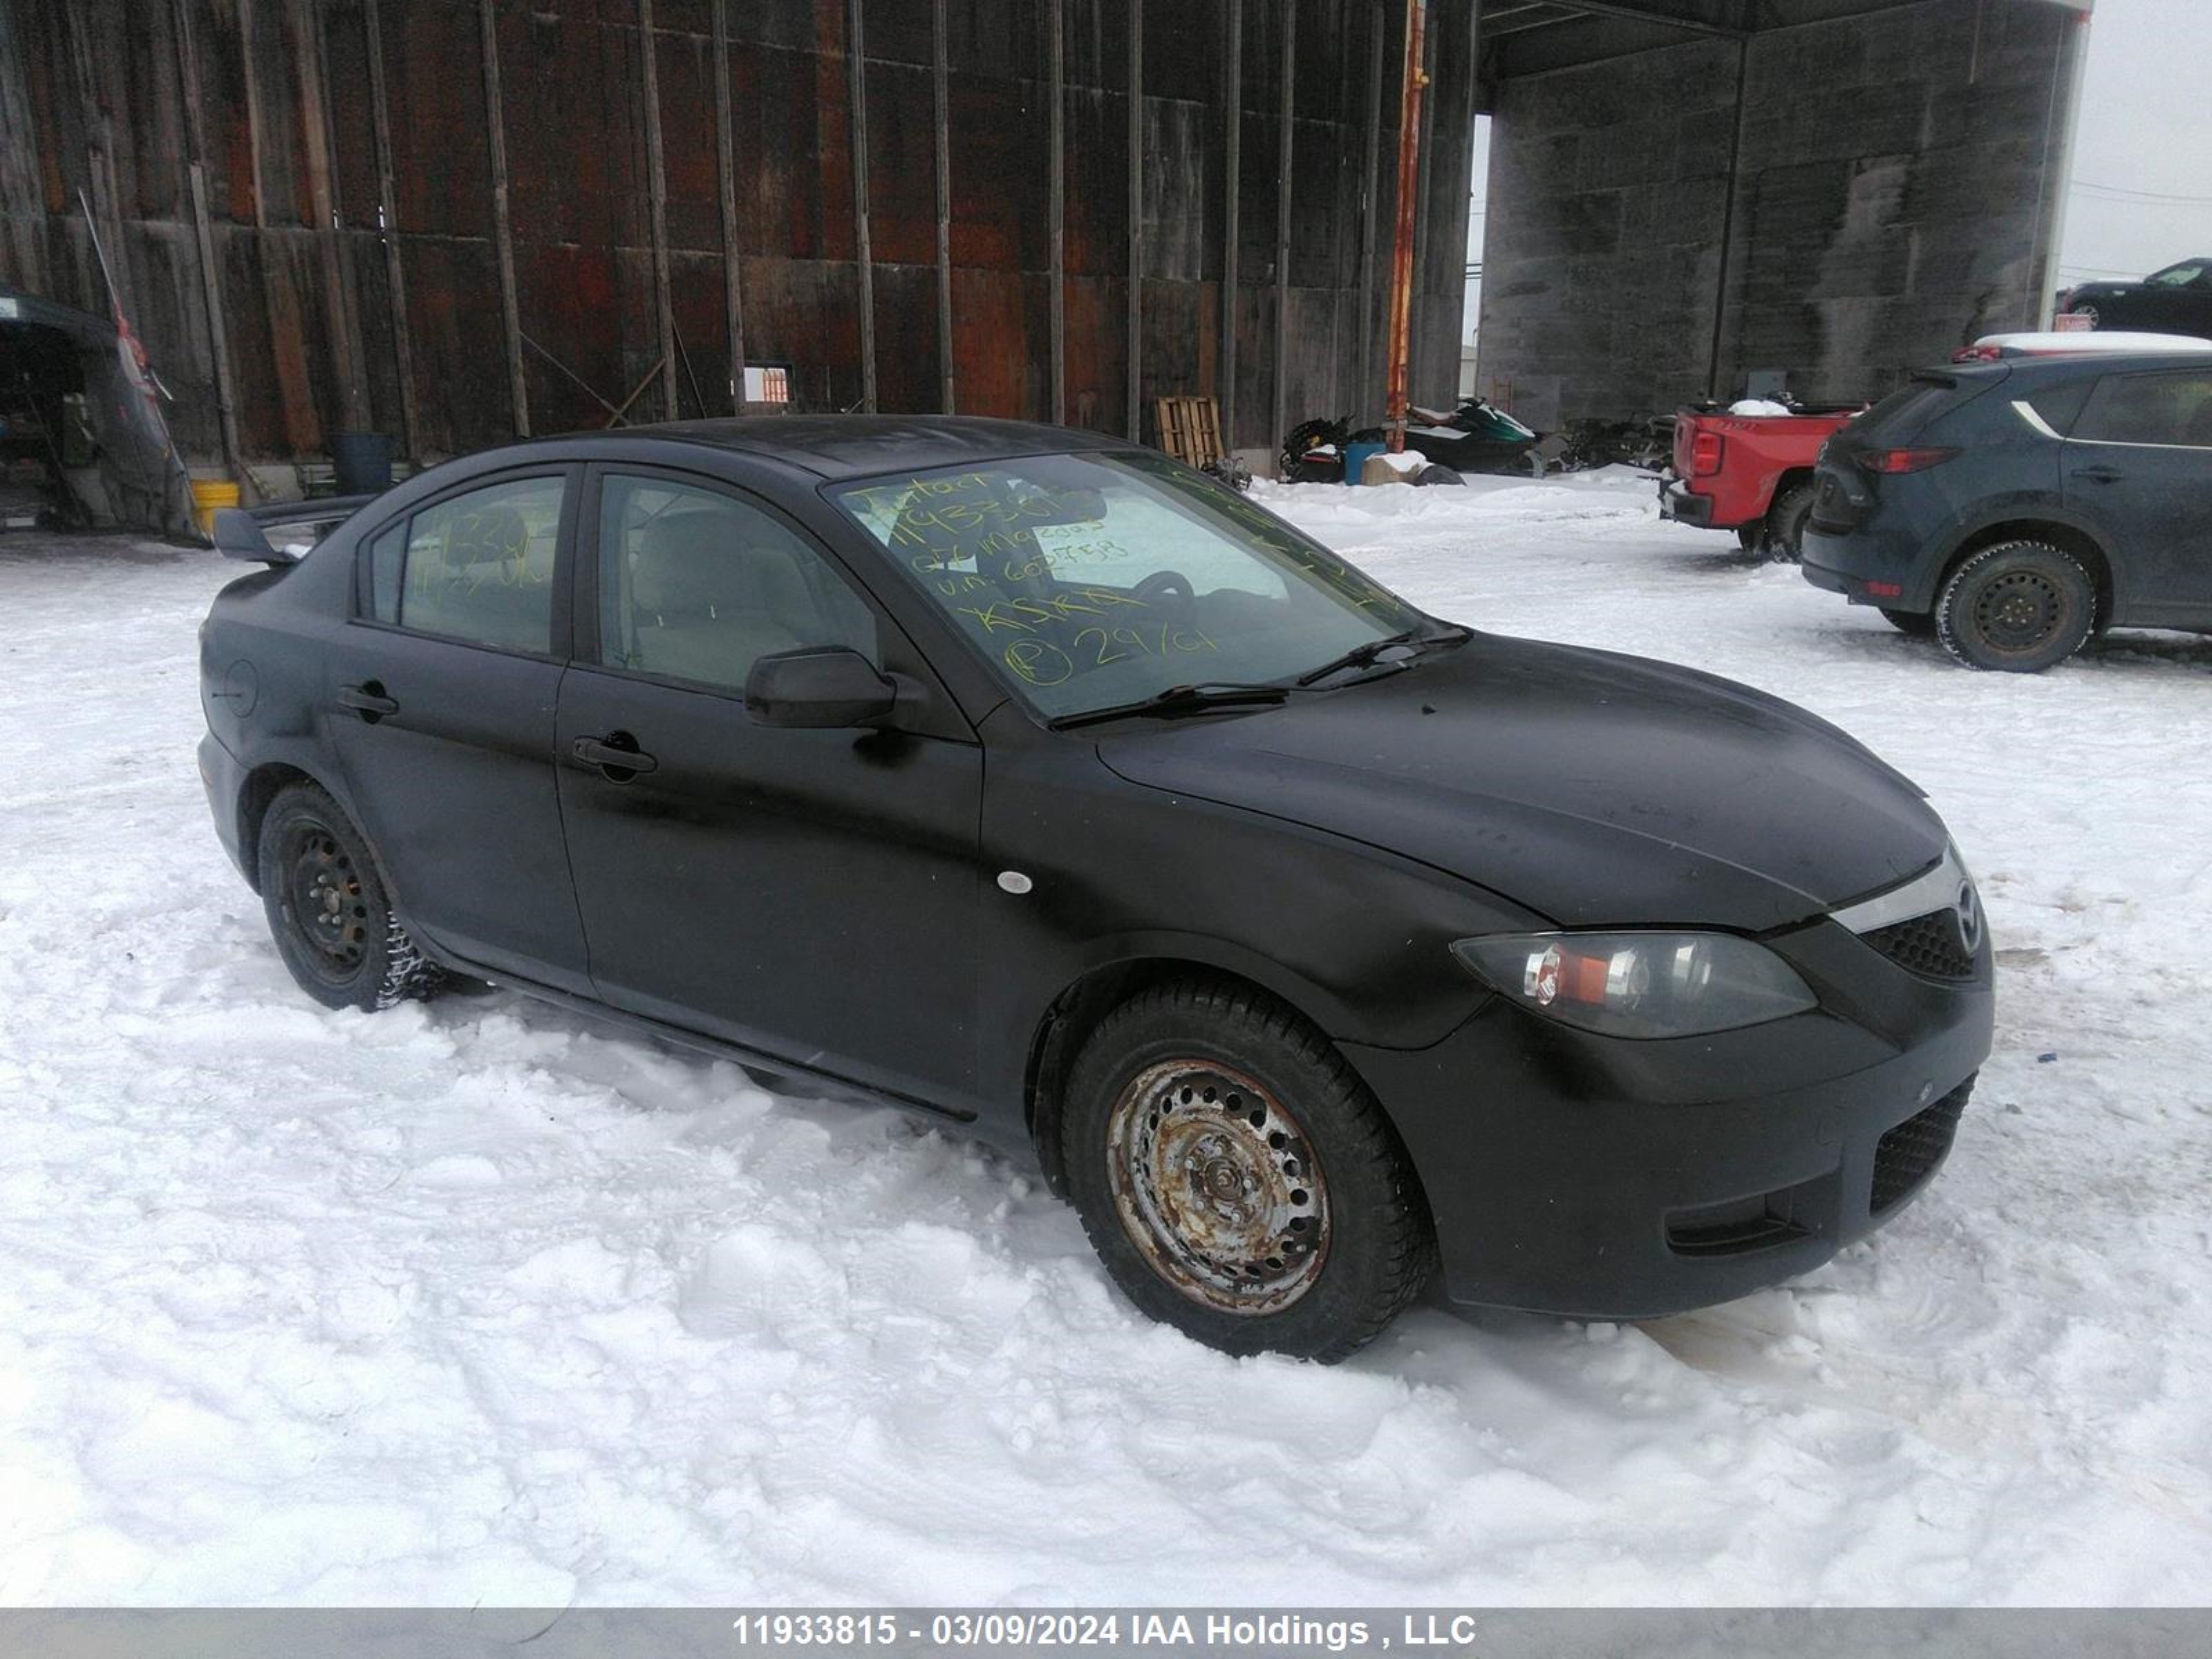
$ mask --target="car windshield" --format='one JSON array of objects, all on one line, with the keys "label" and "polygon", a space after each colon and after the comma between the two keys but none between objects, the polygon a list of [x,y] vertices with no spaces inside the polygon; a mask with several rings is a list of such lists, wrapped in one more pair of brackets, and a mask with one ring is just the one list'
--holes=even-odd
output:
[{"label": "car windshield", "polygon": [[2186,286],[2195,282],[2210,268],[2203,261],[2191,261],[2179,264],[2158,271],[2147,279],[2148,283],[2166,286]]},{"label": "car windshield", "polygon": [[1029,457],[872,479],[832,491],[833,498],[949,616],[1029,705],[1053,720],[1120,707],[1182,686],[1285,685],[1346,655],[1425,628],[1422,614],[1322,546],[1232,491],[1162,455],[1137,452]]}]

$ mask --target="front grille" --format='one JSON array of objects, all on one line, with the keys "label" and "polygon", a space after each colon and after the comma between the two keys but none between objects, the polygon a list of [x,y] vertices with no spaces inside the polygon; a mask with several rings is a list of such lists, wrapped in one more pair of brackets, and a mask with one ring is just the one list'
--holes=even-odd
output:
[{"label": "front grille", "polygon": [[1948,1095],[1886,1133],[1876,1146],[1869,1211],[1876,1216],[1885,1212],[1916,1190],[1946,1158],[1953,1144],[1959,1122],[1976,1081],[1971,1077]]},{"label": "front grille", "polygon": [[1917,975],[1941,980],[1962,981],[1974,976],[1974,957],[1962,947],[1955,912],[1946,908],[1862,934],[1865,942]]}]

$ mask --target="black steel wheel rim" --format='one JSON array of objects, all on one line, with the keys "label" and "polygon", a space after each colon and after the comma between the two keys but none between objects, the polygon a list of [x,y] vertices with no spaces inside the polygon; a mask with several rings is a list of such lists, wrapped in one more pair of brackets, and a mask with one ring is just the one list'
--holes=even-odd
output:
[{"label": "black steel wheel rim", "polygon": [[1326,1178],[1300,1126],[1271,1092],[1248,1076],[1209,1061],[1184,1058],[1148,1066],[1127,1081],[1109,1112],[1105,1149],[1110,1188],[1120,1219],[1131,1242],[1157,1274],[1189,1299],[1215,1311],[1245,1317],[1275,1313],[1307,1295],[1320,1276],[1329,1245],[1330,1223]]},{"label": "black steel wheel rim", "polygon": [[1987,583],[1975,598],[1972,612],[1978,630],[1993,648],[2008,653],[2027,653],[2048,642],[2057,631],[2066,608],[2065,597],[2057,581],[2039,570],[2018,569],[2000,574]]},{"label": "black steel wheel rim", "polygon": [[307,964],[321,976],[336,983],[353,977],[366,960],[371,939],[371,913],[360,871],[349,854],[326,826],[311,822],[295,825],[287,836],[284,865],[286,908],[295,937],[307,946]]}]

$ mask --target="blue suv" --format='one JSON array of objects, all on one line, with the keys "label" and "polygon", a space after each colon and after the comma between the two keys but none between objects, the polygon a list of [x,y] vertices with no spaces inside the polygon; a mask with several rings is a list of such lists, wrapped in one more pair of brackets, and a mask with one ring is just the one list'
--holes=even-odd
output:
[{"label": "blue suv", "polygon": [[1905,633],[1935,635],[1959,661],[1980,669],[2037,672],[2071,656],[2093,634],[2114,624],[2212,632],[2212,358],[2199,351],[2008,360],[1923,372],[1833,437],[1822,452],[1802,553],[1802,571],[1813,584],[1874,606]]}]

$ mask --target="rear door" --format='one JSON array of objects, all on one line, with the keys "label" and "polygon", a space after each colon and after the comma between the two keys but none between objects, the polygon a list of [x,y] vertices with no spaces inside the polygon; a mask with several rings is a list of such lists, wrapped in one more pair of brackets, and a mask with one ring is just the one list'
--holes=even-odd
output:
[{"label": "rear door", "polygon": [[582,933],[569,884],[553,766],[554,714],[568,642],[565,570],[581,470],[555,465],[473,480],[376,531],[362,543],[354,617],[338,634],[327,659],[328,727],[362,829],[392,878],[398,906],[412,927],[467,961],[575,991],[586,988]]},{"label": "rear door", "polygon": [[2212,370],[2186,369],[2116,374],[2101,378],[2063,447],[2067,505],[2104,528],[2117,553],[2118,621],[2195,627],[2212,624]]},{"label": "rear door", "polygon": [[[848,646],[896,673],[927,674],[902,636],[820,544],[759,498],[719,482],[680,472],[611,466],[593,469],[579,573],[579,653],[559,700],[560,793],[596,990],[610,1004],[933,1104],[967,1096],[973,1087],[981,750],[939,692],[940,718],[895,731],[769,729],[749,721],[741,693],[759,657],[806,647]],[[643,768],[607,767],[574,755],[583,739],[641,755]]]}]

